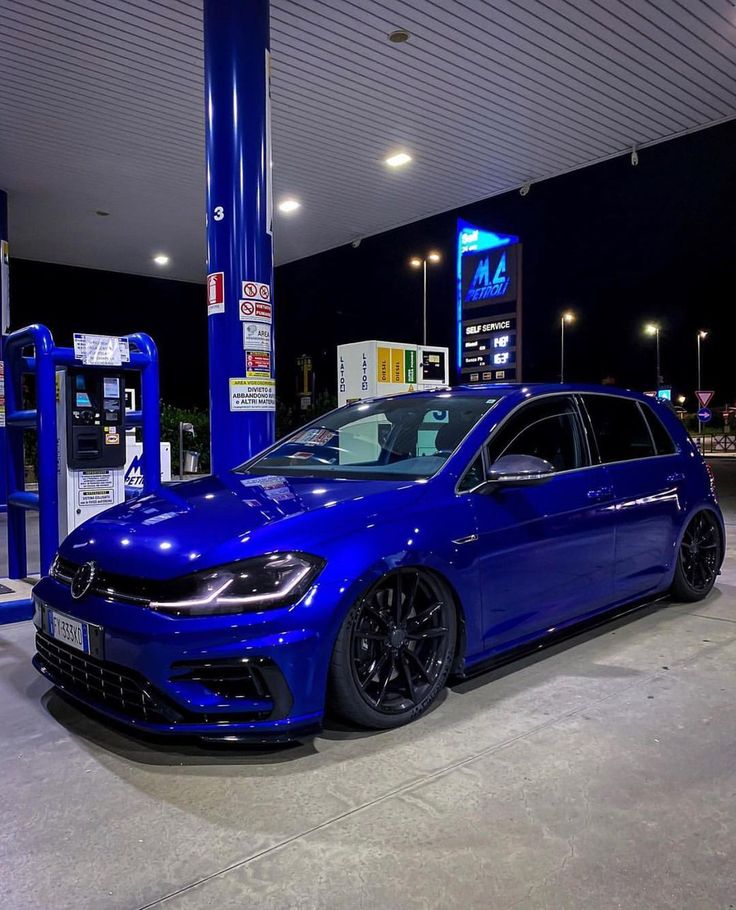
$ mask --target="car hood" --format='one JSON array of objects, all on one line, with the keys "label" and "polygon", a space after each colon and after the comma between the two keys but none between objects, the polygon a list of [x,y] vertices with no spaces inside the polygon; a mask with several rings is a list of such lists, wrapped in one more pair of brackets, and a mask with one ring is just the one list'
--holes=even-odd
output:
[{"label": "car hood", "polygon": [[256,476],[233,473],[169,485],[156,492],[110,509],[83,524],[63,541],[59,553],[74,564],[93,560],[109,572],[147,578],[168,579],[224,563],[277,550],[300,550],[322,555],[330,542],[360,529],[387,512],[400,515],[426,487],[425,483],[403,480],[327,480],[320,478],[286,478],[280,475]]}]

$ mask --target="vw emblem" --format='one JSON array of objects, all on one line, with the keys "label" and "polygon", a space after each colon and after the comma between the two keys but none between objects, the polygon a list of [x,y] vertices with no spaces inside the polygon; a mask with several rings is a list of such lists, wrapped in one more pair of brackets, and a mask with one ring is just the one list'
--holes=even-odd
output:
[{"label": "vw emblem", "polygon": [[94,581],[97,572],[97,568],[95,562],[89,561],[80,566],[74,574],[71,583],[71,594],[74,599],[80,599],[88,593]]}]

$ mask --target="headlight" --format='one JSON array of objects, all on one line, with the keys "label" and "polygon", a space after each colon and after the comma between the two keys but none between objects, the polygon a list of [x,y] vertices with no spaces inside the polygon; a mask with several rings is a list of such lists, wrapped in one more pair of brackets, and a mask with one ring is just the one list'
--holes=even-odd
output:
[{"label": "headlight", "polygon": [[[288,605],[300,599],[324,565],[324,560],[302,553],[281,553],[239,561],[170,582],[170,594],[148,603],[152,609],[186,615],[202,615],[238,613]],[[168,584],[162,588],[167,593]]]}]

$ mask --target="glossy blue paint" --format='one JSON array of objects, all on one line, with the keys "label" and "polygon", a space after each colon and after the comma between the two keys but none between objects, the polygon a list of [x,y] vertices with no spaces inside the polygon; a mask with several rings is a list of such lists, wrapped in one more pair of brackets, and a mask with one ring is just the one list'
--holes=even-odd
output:
[{"label": "glossy blue paint", "polygon": [[[224,273],[224,312],[209,312],[209,351],[211,450],[213,471],[221,474],[272,443],[275,432],[275,410],[231,412],[229,379],[246,377],[243,328],[238,309],[244,280],[273,286],[271,219],[270,150],[267,96],[268,88],[269,0],[239,2],[203,0],[204,26],[206,119],[208,273]],[[273,375],[273,338],[272,334],[271,366]]]},{"label": "glossy blue paint", "polygon": [[[336,636],[349,609],[370,585],[393,567],[422,566],[443,577],[453,592],[464,624],[460,665],[466,669],[504,651],[531,642],[621,604],[666,591],[673,578],[677,543],[690,516],[704,507],[722,518],[701,456],[667,405],[654,405],[676,444],[676,453],[640,459],[625,465],[590,463],[578,469],[559,472],[539,486],[463,490],[463,474],[487,441],[516,409],[539,397],[605,391],[597,387],[546,385],[474,385],[448,393],[499,399],[431,478],[422,481],[270,476],[233,472],[171,486],[102,514],[73,532],[60,548],[61,558],[77,565],[93,560],[102,571],[164,582],[198,571],[273,552],[306,552],[326,561],[307,593],[290,606],[225,615],[180,617],[92,594],[74,601],[68,584],[48,576],[34,588],[37,599],[57,610],[104,628],[104,660],[140,673],[159,692],[192,715],[186,723],[133,722],[151,731],[266,738],[295,736],[318,725],[324,712],[329,664]],[[257,658],[271,659],[282,673],[293,702],[284,717],[242,719],[244,709],[256,712],[263,703],[218,697],[201,682],[176,680],[175,661]],[[85,696],[97,709],[130,723],[125,717]],[[617,395],[645,402],[637,393],[615,391]],[[437,397],[438,393],[420,392],[411,401]]]}]

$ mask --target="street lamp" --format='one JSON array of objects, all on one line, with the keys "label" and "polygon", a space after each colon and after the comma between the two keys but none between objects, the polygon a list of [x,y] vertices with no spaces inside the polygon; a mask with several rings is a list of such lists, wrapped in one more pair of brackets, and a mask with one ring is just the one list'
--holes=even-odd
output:
[{"label": "street lamp", "polygon": [[645,333],[650,336],[655,336],[656,342],[656,364],[657,376],[655,389],[658,391],[660,387],[661,381],[660,356],[660,326],[655,323],[647,323],[644,328]]},{"label": "street lamp", "polygon": [[707,336],[709,332],[701,330],[697,334],[697,386],[698,390],[701,390],[701,343]]},{"label": "street lamp", "polygon": [[560,321],[561,335],[561,359],[560,382],[564,384],[564,368],[565,346],[565,326],[574,322],[576,317],[574,313],[570,311],[567,311],[562,314]]},{"label": "street lamp", "polygon": [[[697,332],[697,389],[699,392],[702,388],[701,381],[701,343],[707,336],[707,331],[701,330]],[[699,435],[702,435],[702,422],[698,419],[698,431]]]},{"label": "street lamp", "polygon": [[427,345],[427,262],[435,264],[440,262],[441,258],[440,254],[435,251],[431,251],[424,257],[415,256],[410,259],[410,265],[415,268],[422,268],[423,272],[423,344]]}]

